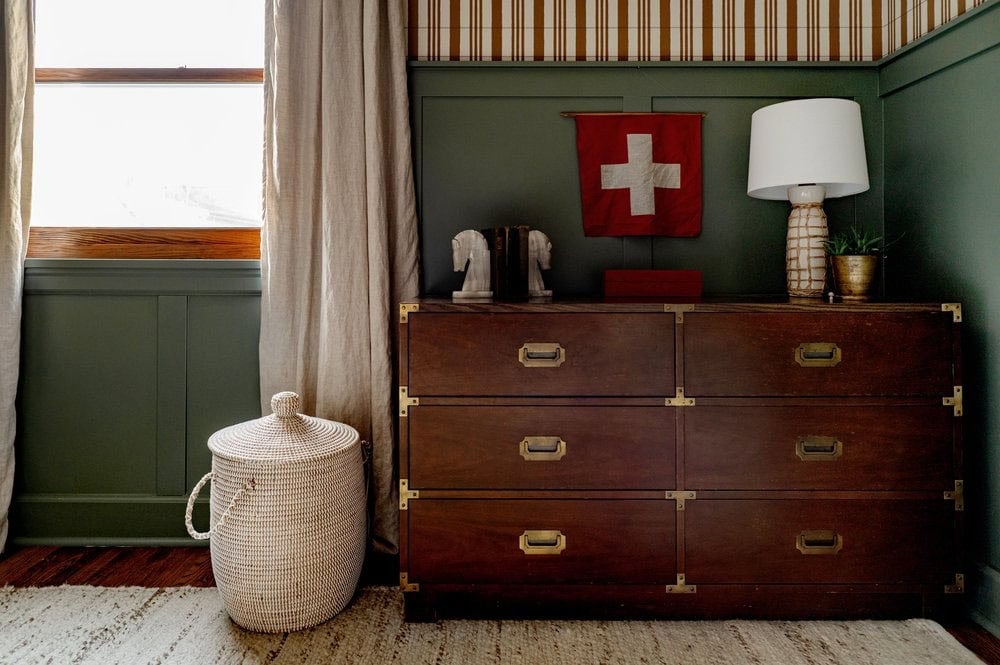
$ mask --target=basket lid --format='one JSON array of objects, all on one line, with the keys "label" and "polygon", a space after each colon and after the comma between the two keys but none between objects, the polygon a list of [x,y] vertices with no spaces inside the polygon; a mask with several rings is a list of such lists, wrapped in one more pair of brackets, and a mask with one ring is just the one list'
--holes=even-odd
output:
[{"label": "basket lid", "polygon": [[208,439],[208,446],[214,455],[231,459],[282,462],[310,459],[334,454],[355,444],[359,438],[357,431],[346,424],[299,414],[300,399],[298,394],[286,391],[275,394],[271,399],[272,415],[230,426],[216,432]]}]

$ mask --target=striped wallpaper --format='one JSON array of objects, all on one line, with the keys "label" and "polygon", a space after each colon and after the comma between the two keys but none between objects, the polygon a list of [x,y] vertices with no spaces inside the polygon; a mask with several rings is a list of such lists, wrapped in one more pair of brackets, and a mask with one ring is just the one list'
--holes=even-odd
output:
[{"label": "striped wallpaper", "polygon": [[410,0],[408,25],[410,58],[422,60],[695,60],[745,61],[876,60],[961,14],[990,0]]}]

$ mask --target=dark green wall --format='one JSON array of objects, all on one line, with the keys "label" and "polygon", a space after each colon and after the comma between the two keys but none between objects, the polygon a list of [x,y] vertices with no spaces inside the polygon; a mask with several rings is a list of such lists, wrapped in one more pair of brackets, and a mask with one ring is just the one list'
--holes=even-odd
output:
[{"label": "dark green wall", "polygon": [[974,560],[970,576],[971,601],[983,619],[1000,634],[1000,352],[1000,113],[1000,3],[991,4],[929,40],[890,59],[879,72],[885,131],[885,223],[888,236],[903,236],[893,249],[887,287],[890,296],[964,302],[964,435],[966,455],[967,522]]},{"label": "dark green wall", "polygon": [[[259,416],[257,353],[260,279],[257,262],[141,261],[30,261],[26,273],[15,497],[11,520],[16,543],[101,543],[190,542],[183,527],[184,495],[212,464],[206,441],[210,434],[223,426]],[[200,510],[199,521],[204,529],[208,508]]]},{"label": "dark green wall", "polygon": [[[853,98],[862,105],[872,187],[865,195],[829,201],[826,208],[834,229],[858,221],[882,229],[882,130],[876,72],[873,66],[805,63],[736,64],[704,63],[573,63],[411,63],[411,96],[425,293],[445,296],[462,285],[462,275],[453,272],[450,239],[462,229],[521,223],[546,231],[554,245],[553,266],[545,281],[560,296],[599,295],[602,269],[628,267],[701,269],[707,294],[784,293],[784,241],[788,203],[754,200],[745,195],[751,112],[762,106],[795,97],[835,96]],[[559,115],[563,111],[705,111],[703,132],[704,210],[702,235],[692,239],[655,239],[585,238],[582,232],[574,122]]]}]

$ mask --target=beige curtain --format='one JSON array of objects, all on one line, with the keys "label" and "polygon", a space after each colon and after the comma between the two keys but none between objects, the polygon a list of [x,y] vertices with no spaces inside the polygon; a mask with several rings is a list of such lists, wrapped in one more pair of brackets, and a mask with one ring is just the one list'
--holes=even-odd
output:
[{"label": "beige curtain", "polygon": [[398,512],[394,444],[394,355],[397,302],[417,294],[417,232],[411,166],[405,62],[404,0],[267,0],[265,75],[265,204],[261,264],[263,281],[260,356],[262,403],[267,414],[272,393],[291,389],[302,395],[304,412],[351,424],[372,446],[370,502],[374,507],[372,542],[378,551],[396,553],[398,541]]},{"label": "beige curtain", "polygon": [[24,262],[27,245],[30,213],[32,164],[32,134],[34,71],[33,56],[34,34],[32,0],[5,0],[2,18],[3,58],[2,89],[3,117],[3,154],[0,160],[3,176],[0,186],[2,201],[0,208],[0,552],[5,548],[9,529],[8,518],[14,477],[15,400],[19,370],[21,306]]}]

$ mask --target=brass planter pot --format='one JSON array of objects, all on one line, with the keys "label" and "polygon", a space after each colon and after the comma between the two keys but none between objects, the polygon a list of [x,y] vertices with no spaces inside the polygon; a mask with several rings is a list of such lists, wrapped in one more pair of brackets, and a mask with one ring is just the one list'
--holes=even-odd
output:
[{"label": "brass planter pot", "polygon": [[838,294],[845,300],[861,301],[870,299],[870,294],[873,284],[878,257],[873,255],[837,255],[831,256],[833,272]]}]

